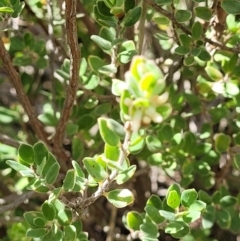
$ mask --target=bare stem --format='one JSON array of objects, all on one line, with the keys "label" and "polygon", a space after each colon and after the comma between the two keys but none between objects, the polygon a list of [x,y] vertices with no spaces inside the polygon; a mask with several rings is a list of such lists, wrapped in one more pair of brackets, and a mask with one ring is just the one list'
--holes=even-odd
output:
[{"label": "bare stem", "polygon": [[17,141],[18,140],[13,139],[10,137],[4,134],[0,134],[0,142],[7,145],[17,148],[20,146],[21,142]]},{"label": "bare stem", "polygon": [[15,209],[20,205],[26,200],[34,196],[35,194],[36,196],[36,192],[32,191],[28,191],[30,192],[27,192],[16,198],[15,199],[12,203],[5,205],[4,205],[0,207],[0,214],[5,212],[11,210]]},{"label": "bare stem", "polygon": [[77,26],[76,19],[76,14],[77,0],[66,0],[66,24],[67,40],[67,44],[69,49],[70,63],[70,78],[65,100],[64,103],[63,110],[62,110],[59,122],[56,128],[56,133],[54,139],[54,147],[58,150],[62,150],[62,144],[64,139],[65,131],[66,126],[71,114],[75,99],[78,88],[79,76],[80,60],[81,56],[80,51],[78,44]]},{"label": "bare stem", "polygon": [[37,117],[36,113],[29,100],[24,90],[19,74],[16,70],[13,65],[10,57],[7,51],[4,46],[4,44],[1,38],[0,39],[0,58],[6,71],[10,77],[12,83],[16,90],[19,100],[23,107],[27,115],[28,115],[29,121],[38,138],[45,142],[47,145],[48,143],[47,136],[45,132],[44,131],[44,127]]}]

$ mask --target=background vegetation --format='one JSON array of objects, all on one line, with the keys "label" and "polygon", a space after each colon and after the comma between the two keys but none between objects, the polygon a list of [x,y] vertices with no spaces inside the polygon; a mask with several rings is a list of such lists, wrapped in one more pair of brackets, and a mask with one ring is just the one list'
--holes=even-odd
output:
[{"label": "background vegetation", "polygon": [[76,0],[69,1],[32,0],[1,0],[0,5],[0,167],[0,241],[77,240],[136,240],[231,241],[240,239],[240,194],[240,93],[239,89],[240,69],[239,53],[240,49],[240,2],[236,0]]}]

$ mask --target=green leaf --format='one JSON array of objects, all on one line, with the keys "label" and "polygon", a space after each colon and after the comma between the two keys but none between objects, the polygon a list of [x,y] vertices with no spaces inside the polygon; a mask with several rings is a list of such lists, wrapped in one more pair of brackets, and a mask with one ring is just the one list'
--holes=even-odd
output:
[{"label": "green leaf", "polygon": [[93,71],[98,72],[98,68],[99,69],[106,64],[104,62],[101,58],[97,57],[99,56],[90,55],[88,58],[88,62],[90,67]]},{"label": "green leaf", "polygon": [[67,123],[66,130],[66,134],[69,136],[71,136],[77,133],[78,131],[78,125],[71,123]]},{"label": "green leaf", "polygon": [[17,5],[13,6],[14,12],[12,15],[13,18],[15,18],[19,16],[23,9],[25,5],[25,2],[21,2],[16,6]]},{"label": "green leaf", "polygon": [[225,134],[221,133],[217,135],[215,139],[215,147],[216,151],[218,151],[220,153],[226,152],[230,146],[231,142],[231,140],[230,136],[229,136]]},{"label": "green leaf", "polygon": [[201,60],[206,62],[210,60],[211,60],[211,55],[205,50],[201,50],[201,51],[198,55],[197,57]]},{"label": "green leaf", "polygon": [[14,11],[12,8],[8,7],[0,7],[0,12],[7,13],[13,13]]},{"label": "green leaf", "polygon": [[173,51],[177,54],[180,55],[184,55],[189,53],[190,52],[190,48],[185,46],[179,46]]},{"label": "green leaf", "polygon": [[105,0],[103,1],[97,1],[97,7],[100,13],[105,16],[112,16],[112,14],[110,12],[110,8],[111,8],[115,5],[115,0],[114,1],[114,3],[110,3],[112,4],[109,3],[113,1],[114,0]]},{"label": "green leaf", "polygon": [[79,77],[82,78],[82,76],[86,73],[87,69],[87,63],[86,58],[82,58],[81,61],[81,63],[79,73]]},{"label": "green leaf", "polygon": [[222,207],[229,207],[235,205],[236,201],[237,203],[237,198],[236,198],[232,196],[228,195],[223,197],[222,197],[219,202]]},{"label": "green leaf", "polygon": [[127,89],[127,86],[125,82],[117,79],[113,79],[112,82],[112,89],[111,87],[112,92],[114,95],[119,96],[121,95],[123,91]]},{"label": "green leaf", "polygon": [[99,34],[100,37],[110,42],[111,43],[115,40],[116,36],[116,30],[114,28],[110,27],[111,28],[103,27],[102,27]]},{"label": "green leaf", "polygon": [[105,157],[110,160],[115,161],[117,161],[119,159],[120,151],[118,146],[111,146],[107,144],[105,144],[104,151]]},{"label": "green leaf", "polygon": [[224,78],[223,77],[223,76],[221,72],[217,69],[211,66],[207,66],[206,65],[205,70],[210,78],[214,81],[218,81]]},{"label": "green leaf", "polygon": [[15,161],[7,160],[6,163],[8,165],[13,169],[21,174],[22,176],[27,177],[35,177],[34,171],[31,169],[27,167],[26,166],[19,163]]},{"label": "green leaf", "polygon": [[148,135],[146,138],[146,144],[149,150],[149,151],[154,152],[159,151],[162,145],[161,144],[161,143],[158,138],[152,135]]},{"label": "green leaf", "polygon": [[67,226],[67,225],[71,224],[73,216],[72,211],[69,209],[63,209],[59,211],[57,215],[57,219],[59,224],[63,226]]},{"label": "green leaf", "polygon": [[145,144],[145,137],[143,135],[139,135],[139,133],[135,132],[134,132],[131,137],[129,152],[130,150],[130,153],[135,154],[139,153],[143,148]]},{"label": "green leaf", "polygon": [[182,217],[183,221],[187,223],[191,223],[199,219],[200,217],[201,219],[201,211],[197,211],[193,210],[194,211],[190,211],[183,215]]},{"label": "green leaf", "polygon": [[66,191],[71,191],[74,187],[76,180],[76,171],[72,169],[68,170],[68,171],[63,181],[63,189]]},{"label": "green leaf", "polygon": [[20,163],[33,164],[34,162],[34,154],[33,147],[27,144],[21,144],[18,151],[19,161]]},{"label": "green leaf", "polygon": [[46,233],[47,229],[45,228],[37,228],[35,229],[28,229],[26,233],[27,238],[28,237],[35,238],[39,238],[43,237]]},{"label": "green leaf", "polygon": [[43,214],[48,221],[53,221],[55,219],[56,215],[56,211],[53,205],[47,201],[45,201],[42,206],[41,209]]},{"label": "green leaf", "polygon": [[83,159],[84,166],[89,174],[91,175],[96,182],[100,182],[106,179],[108,175],[108,174],[101,165],[92,158],[87,157]]},{"label": "green leaf", "polygon": [[236,168],[240,170],[240,153],[239,153],[235,155],[234,158],[234,164]]},{"label": "green leaf", "polygon": [[77,162],[73,160],[72,163],[72,165],[74,169],[75,170],[77,175],[80,177],[84,178],[85,177],[84,173],[81,168]]},{"label": "green leaf", "polygon": [[36,62],[36,65],[39,69],[43,69],[47,67],[48,65],[48,59],[44,57],[39,57]]},{"label": "green leaf", "polygon": [[200,211],[201,211],[205,210],[206,206],[206,203],[199,200],[197,200],[193,202],[189,208],[189,210]]},{"label": "green leaf", "polygon": [[210,195],[203,190],[199,190],[198,194],[199,198],[199,200],[204,201],[202,202],[206,202],[205,203],[210,205],[212,203],[212,199]]},{"label": "green leaf", "polygon": [[151,195],[149,199],[147,201],[146,205],[155,207],[155,208],[159,210],[162,209],[162,202],[158,195],[152,194],[154,195]]},{"label": "green leaf", "polygon": [[72,225],[76,228],[76,232],[78,236],[79,236],[79,235],[82,231],[82,222],[79,220],[77,220],[73,222]]},{"label": "green leaf", "polygon": [[215,215],[216,217],[215,212],[216,214],[215,209],[214,207],[209,205],[210,206],[207,206],[205,211],[202,216],[202,225],[204,229],[208,229],[212,228],[215,222]]},{"label": "green leaf", "polygon": [[174,221],[175,219],[175,213],[173,212],[162,210],[159,211],[161,216],[170,221]]},{"label": "green leaf", "polygon": [[210,9],[207,7],[203,7],[197,6],[199,7],[195,7],[194,9],[196,16],[206,21],[208,21],[212,18],[212,14],[211,9]]},{"label": "green leaf", "polygon": [[128,228],[129,228],[133,230],[139,230],[140,228],[140,226],[143,222],[143,218],[141,214],[139,212],[135,211],[131,211],[127,213],[126,217],[126,221]]},{"label": "green leaf", "polygon": [[190,66],[194,64],[195,62],[195,60],[193,56],[189,56],[185,58],[184,59],[184,65],[186,66]]},{"label": "green leaf", "polygon": [[136,4],[136,1],[134,0],[124,0],[124,11],[126,14],[129,10],[134,8]]},{"label": "green leaf", "polygon": [[92,35],[91,38],[102,50],[110,50],[112,47],[111,42],[97,35]]},{"label": "green leaf", "polygon": [[166,219],[160,215],[159,211],[156,207],[152,206],[149,206],[149,205],[144,208],[144,209],[149,217],[151,218],[151,220],[157,224],[158,224],[164,221]]},{"label": "green leaf", "polygon": [[[97,7],[96,4],[93,8],[93,12],[95,16],[96,21],[101,25],[107,26],[110,27],[114,27],[114,29],[117,25],[117,21],[116,17],[115,17],[111,14],[109,9],[105,6],[103,5],[105,5],[103,1],[97,1]],[[100,5],[101,3],[101,7]]]},{"label": "green leaf", "polygon": [[55,157],[54,157],[52,153],[49,153],[48,161],[47,159],[45,164],[45,162],[42,162],[41,166],[43,167],[41,167],[42,171],[41,174],[43,175],[40,175],[44,178],[45,178],[50,169],[53,164],[57,163],[57,161]]},{"label": "green leaf", "polygon": [[165,229],[165,232],[170,234],[175,238],[181,238],[187,235],[190,231],[189,227],[188,226],[188,225],[183,222],[177,221],[169,223]]},{"label": "green leaf", "polygon": [[128,12],[124,18],[122,22],[122,23],[124,26],[125,27],[130,27],[134,25],[139,19],[141,15],[142,9],[142,7],[138,6],[134,8],[128,11]]},{"label": "green leaf", "polygon": [[190,20],[192,16],[192,12],[191,12],[187,10],[177,10],[175,13],[175,17],[178,22],[181,23],[185,22]]},{"label": "green leaf", "polygon": [[233,96],[237,96],[238,95],[240,91],[238,85],[234,83],[225,83],[225,88],[226,94]]},{"label": "green leaf", "polygon": [[177,184],[172,184],[168,189],[168,191],[166,197],[167,205],[172,208],[174,209],[178,207],[180,204],[180,186]]},{"label": "green leaf", "polygon": [[98,69],[98,72],[104,74],[108,75],[117,73],[117,67],[113,64],[108,64],[110,65],[105,65]]},{"label": "green leaf", "polygon": [[203,31],[202,25],[201,23],[197,21],[198,22],[195,22],[192,26],[191,33],[192,31],[192,38],[195,40],[199,40],[201,38]]},{"label": "green leaf", "polygon": [[24,43],[23,41],[20,37],[14,36],[15,37],[11,37],[10,40],[10,49],[13,49],[15,51],[21,51],[23,50],[25,46],[24,47]]},{"label": "green leaf", "polygon": [[153,21],[158,24],[163,25],[167,25],[171,22],[170,21],[167,17],[161,16],[160,17],[156,16],[158,17],[153,17]]},{"label": "green leaf", "polygon": [[117,177],[116,176],[116,180],[117,184],[121,185],[122,184],[129,180],[134,174],[136,170],[136,165],[133,165],[131,166],[127,169],[123,171],[120,171]]},{"label": "green leaf", "polygon": [[188,190],[184,190],[181,195],[181,201],[182,205],[186,207],[190,207],[194,202],[197,199],[198,195],[198,194],[195,189],[186,189]]},{"label": "green leaf", "polygon": [[56,180],[58,176],[60,168],[60,166],[58,162],[55,162],[50,168],[47,173],[45,177],[45,181],[49,184],[53,184]]},{"label": "green leaf", "polygon": [[76,229],[77,228],[73,225],[67,225],[69,226],[65,226],[64,229],[64,238],[67,240],[75,241],[77,236]]},{"label": "green leaf", "polygon": [[111,146],[116,146],[119,144],[120,138],[122,139],[125,135],[125,130],[123,126],[122,126],[117,122],[112,119],[100,118],[98,118],[98,121],[100,134],[105,143],[106,143]]},{"label": "green leaf", "polygon": [[167,202],[168,206],[170,206],[170,207],[175,209],[179,207],[180,203],[180,195],[176,192],[178,191],[173,190],[169,192],[168,191]]},{"label": "green leaf", "polygon": [[34,154],[34,161],[36,165],[40,165],[43,162],[44,158],[48,159],[48,150],[46,146],[43,142],[39,142],[35,144],[34,144],[33,148]]},{"label": "green leaf", "polygon": [[221,7],[229,14],[233,14],[235,15],[240,14],[240,2],[236,0],[223,0],[221,3]]},{"label": "green leaf", "polygon": [[56,188],[52,190],[49,196],[49,202],[51,202],[57,199],[61,193],[62,191],[62,187],[58,187],[60,188]]},{"label": "green leaf", "polygon": [[155,153],[151,155],[147,158],[147,162],[152,166],[156,166],[161,165],[163,161],[162,156],[162,154],[160,153]]},{"label": "green leaf", "polygon": [[24,218],[26,221],[30,226],[30,227],[34,228],[38,228],[39,226],[39,225],[38,221],[36,224],[36,219],[39,218],[37,219],[41,219],[44,221],[41,221],[41,225],[40,226],[42,227],[44,226],[46,222],[45,223],[45,219],[42,213],[43,212],[35,211],[28,211],[30,212],[25,212],[24,214]]},{"label": "green leaf", "polygon": [[83,114],[83,116],[82,114],[78,120],[79,129],[81,130],[85,129],[86,130],[90,128],[94,125],[96,121],[95,117],[91,114]]},{"label": "green leaf", "polygon": [[187,46],[191,45],[192,40],[191,36],[190,38],[187,34],[180,34],[179,37],[180,42],[183,46]]},{"label": "green leaf", "polygon": [[216,221],[219,226],[224,229],[226,229],[230,227],[231,221],[231,217],[229,212],[227,211],[229,210],[221,209],[219,210],[217,210],[216,215]]},{"label": "green leaf", "polygon": [[158,233],[158,229],[157,225],[153,223],[147,222],[148,223],[144,223],[140,225],[140,229],[144,236],[149,237],[157,237]]},{"label": "green leaf", "polygon": [[118,58],[120,62],[125,64],[126,63],[130,62],[132,60],[133,56],[137,54],[138,53],[136,49],[135,44],[132,40],[127,40],[129,41],[124,41],[121,45],[120,50],[118,56]]},{"label": "green leaf", "polygon": [[128,205],[132,204],[134,201],[134,197],[132,193],[132,192],[127,189],[115,189],[117,190],[113,190],[104,194],[110,203],[112,203],[115,207],[120,208],[126,207]]}]

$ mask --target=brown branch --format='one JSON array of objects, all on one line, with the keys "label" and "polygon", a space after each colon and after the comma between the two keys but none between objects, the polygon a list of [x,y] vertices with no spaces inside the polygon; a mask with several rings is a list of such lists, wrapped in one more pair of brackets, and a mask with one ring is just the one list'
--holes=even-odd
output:
[{"label": "brown branch", "polygon": [[1,206],[0,209],[0,214],[5,212],[11,210],[15,209],[26,200],[34,196],[35,195],[37,195],[37,193],[33,191],[28,191],[30,192],[27,192],[21,195],[22,196],[17,196],[13,202],[9,204]]},{"label": "brown branch", "polygon": [[62,148],[62,144],[64,139],[65,131],[66,126],[71,114],[75,99],[78,88],[79,77],[80,59],[80,51],[78,45],[77,25],[76,22],[76,10],[77,0],[66,0],[66,22],[67,42],[69,50],[70,62],[71,65],[70,70],[70,78],[68,87],[66,97],[60,119],[58,125],[56,129],[56,133],[54,137],[54,147],[59,150]]},{"label": "brown branch", "polygon": [[47,144],[48,142],[46,133],[44,131],[44,127],[42,123],[38,120],[36,113],[24,91],[23,87],[19,74],[15,69],[13,65],[10,57],[7,51],[4,46],[4,42],[3,44],[2,38],[0,38],[0,58],[6,71],[10,77],[12,83],[15,88],[18,95],[19,100],[29,118],[29,121],[38,138],[45,142]]},{"label": "brown branch", "polygon": [[13,139],[10,137],[4,134],[0,134],[0,143],[1,143],[17,148],[20,146],[21,142],[18,141]]},{"label": "brown branch", "polygon": [[[145,0],[148,5],[156,11],[171,20],[172,24],[180,29],[185,33],[189,35],[191,35],[191,31],[186,27],[182,24],[176,21],[176,20],[173,14],[167,11],[155,3],[154,4],[153,0]],[[203,40],[216,47],[219,47],[220,49],[236,53],[239,53],[239,49],[237,48],[230,48],[226,46],[221,44],[221,43],[216,42],[206,37],[203,37]]]}]

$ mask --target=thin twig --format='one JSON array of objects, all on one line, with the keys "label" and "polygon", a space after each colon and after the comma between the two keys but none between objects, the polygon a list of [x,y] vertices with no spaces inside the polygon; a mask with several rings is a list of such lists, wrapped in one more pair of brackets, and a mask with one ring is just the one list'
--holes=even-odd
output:
[{"label": "thin twig", "polygon": [[[97,191],[94,193],[88,198],[82,201],[80,204],[81,209],[84,210],[91,204],[95,202],[99,197],[103,195],[105,191],[109,188],[109,186],[117,176],[119,172],[118,169],[114,169],[107,179],[103,182],[101,186],[99,186]],[[130,122],[127,122],[125,126],[126,126],[126,135],[122,146],[121,149],[118,161],[118,165],[121,166],[128,155],[128,150],[132,133],[132,127]]]},{"label": "thin twig", "polygon": [[0,143],[1,143],[17,148],[20,146],[21,142],[11,138],[11,137],[8,136],[4,134],[0,134]]},{"label": "thin twig", "polygon": [[71,114],[75,99],[78,88],[79,77],[80,59],[80,50],[78,44],[77,26],[76,21],[76,10],[77,0],[66,0],[66,20],[67,42],[69,50],[70,62],[71,67],[70,68],[70,78],[68,87],[66,97],[60,119],[58,125],[56,129],[56,133],[54,139],[54,147],[58,149],[62,149],[62,144],[64,139],[65,131],[66,126]]},{"label": "thin twig", "polygon": [[[191,35],[191,31],[186,27],[182,24],[176,21],[174,15],[164,9],[155,3],[151,0],[145,0],[147,4],[151,7],[156,11],[160,13],[172,21],[172,24],[180,29],[185,33],[189,35]],[[223,45],[220,43],[214,41],[206,37],[204,37],[203,40],[216,47],[219,47],[220,49],[236,53],[239,53],[239,49],[237,48],[230,48],[225,45]]]},{"label": "thin twig", "polygon": [[12,203],[5,205],[4,205],[0,207],[0,214],[1,214],[7,211],[15,209],[20,205],[26,200],[34,196],[35,194],[36,196],[36,192],[32,191],[28,191],[30,192],[27,192],[23,194],[22,195],[17,197]]},{"label": "thin twig", "polygon": [[29,118],[29,121],[38,138],[45,142],[47,145],[48,143],[47,136],[45,132],[44,131],[44,127],[42,123],[38,120],[36,113],[24,91],[24,90],[19,74],[15,69],[13,65],[10,57],[7,51],[4,46],[4,44],[1,38],[0,39],[0,59],[2,60],[3,64],[4,67],[10,77],[12,83],[15,88],[18,95],[19,100]]},{"label": "thin twig", "polygon": [[106,241],[114,241],[116,221],[117,213],[117,208],[114,206],[112,206],[111,213],[109,228],[109,230],[107,236]]}]

